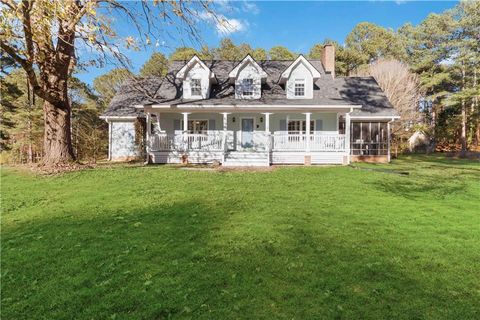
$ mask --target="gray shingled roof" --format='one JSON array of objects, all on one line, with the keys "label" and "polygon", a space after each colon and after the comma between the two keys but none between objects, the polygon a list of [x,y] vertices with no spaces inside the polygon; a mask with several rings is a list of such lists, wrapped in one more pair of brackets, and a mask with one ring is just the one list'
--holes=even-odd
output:
[{"label": "gray shingled roof", "polygon": [[161,104],[175,105],[188,104],[195,104],[258,105],[270,104],[281,105],[362,105],[362,108],[353,112],[353,116],[390,116],[395,115],[393,107],[373,77],[339,77],[334,79],[324,71],[322,64],[319,60],[309,60],[312,64],[321,74],[321,78],[315,82],[313,99],[286,99],[283,85],[279,84],[280,75],[294,61],[259,61],[258,63],[268,75],[266,83],[262,85],[262,99],[242,100],[235,99],[233,84],[229,84],[228,73],[240,62],[236,61],[224,61],[214,60],[204,62],[212,70],[216,76],[218,83],[212,87],[210,98],[206,100],[183,100],[182,95],[182,88],[181,81],[175,78],[176,73],[184,66],[187,61],[173,61],[166,78],[151,77],[140,79],[129,79],[122,85],[117,94],[112,100],[103,116],[143,116],[143,111],[135,109],[135,105]]}]

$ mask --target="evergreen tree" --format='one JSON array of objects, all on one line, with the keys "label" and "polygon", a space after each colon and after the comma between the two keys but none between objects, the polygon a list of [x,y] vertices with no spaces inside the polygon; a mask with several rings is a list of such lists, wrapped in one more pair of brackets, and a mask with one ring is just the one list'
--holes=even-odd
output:
[{"label": "evergreen tree", "polygon": [[280,46],[274,46],[276,47],[272,47],[269,51],[268,54],[271,60],[291,60],[296,59],[297,55],[288,50],[286,47]]},{"label": "evergreen tree", "polygon": [[265,49],[261,48],[256,48],[252,53],[252,58],[253,58],[258,61],[267,60],[267,53]]},{"label": "evergreen tree", "polygon": [[78,160],[95,162],[100,158],[105,157],[108,149],[108,126],[104,120],[99,118],[104,109],[104,106],[101,100],[88,85],[80,81],[78,78],[72,77],[70,80],[70,86],[69,95],[72,102],[72,141],[75,154]]},{"label": "evergreen tree", "polygon": [[163,54],[156,52],[154,53],[153,53],[149,60],[145,62],[145,63],[140,70],[140,76],[145,77],[150,76],[154,76],[161,77],[165,76],[168,70],[168,61]]},{"label": "evergreen tree", "polygon": [[169,59],[172,61],[177,60],[181,60],[185,61],[189,60],[195,55],[199,55],[199,54],[194,48],[186,47],[179,47],[170,55]]},{"label": "evergreen tree", "polygon": [[124,81],[129,78],[133,76],[131,72],[126,69],[113,69],[105,74],[98,77],[94,79],[93,84],[94,89],[100,97],[99,103],[101,103],[104,107],[108,106],[108,105]]},{"label": "evergreen tree", "polygon": [[214,52],[209,47],[205,45],[206,46],[202,46],[201,50],[199,53],[199,58],[206,61],[207,60],[213,60],[214,58]]},{"label": "evergreen tree", "polygon": [[28,82],[24,71],[20,69],[15,69],[2,79],[1,90],[2,99],[0,104],[2,116],[1,130],[2,140],[2,150],[11,150],[12,162],[31,162],[35,161],[36,155],[42,156],[43,120],[42,100],[34,96],[33,91]]},{"label": "evergreen tree", "polygon": [[223,40],[222,38],[220,45],[215,51],[215,55],[216,59],[225,60],[238,60],[243,58],[241,49],[234,44],[232,40],[228,38],[224,38]]},{"label": "evergreen tree", "polygon": [[367,22],[363,22],[356,25],[346,38],[346,47],[351,50],[350,55],[355,57],[357,61],[357,65],[354,68],[373,62],[381,58],[393,58],[399,60],[404,61],[406,57],[406,53],[404,48],[400,39],[394,31],[386,29],[375,24]]}]

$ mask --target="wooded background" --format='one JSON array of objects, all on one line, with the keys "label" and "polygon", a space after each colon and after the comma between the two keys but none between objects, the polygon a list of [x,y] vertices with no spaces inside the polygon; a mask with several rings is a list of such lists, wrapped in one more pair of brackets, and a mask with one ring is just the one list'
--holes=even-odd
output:
[{"label": "wooded background", "polygon": [[[311,59],[320,59],[324,44],[333,44],[336,49],[336,76],[373,75],[403,119],[394,128],[395,145],[401,151],[405,150],[405,142],[412,133],[421,130],[431,137],[433,146],[440,151],[456,151],[479,150],[480,134],[480,123],[478,74],[480,63],[480,1],[462,2],[441,14],[431,14],[418,25],[405,24],[397,30],[387,29],[372,23],[364,22],[356,25],[346,38],[344,45],[328,39],[315,45],[304,55]],[[74,69],[68,77],[68,96],[71,106],[71,138],[75,159],[91,162],[106,158],[108,126],[99,118],[124,80],[131,77],[162,76],[167,72],[170,60],[188,60],[195,54],[204,60],[216,59],[239,60],[250,54],[257,60],[288,60],[296,58],[298,54],[281,45],[269,49],[253,48],[248,43],[234,44],[229,38],[224,38],[216,49],[201,45],[199,49],[188,47],[179,47],[168,57],[155,52],[136,75],[124,64],[96,78],[91,86],[80,81],[75,75],[81,68]],[[24,68],[6,52],[2,49],[0,74],[1,96],[1,125],[0,129],[2,161],[20,163],[41,161],[44,154],[44,124],[43,99],[36,92],[29,81]]]}]

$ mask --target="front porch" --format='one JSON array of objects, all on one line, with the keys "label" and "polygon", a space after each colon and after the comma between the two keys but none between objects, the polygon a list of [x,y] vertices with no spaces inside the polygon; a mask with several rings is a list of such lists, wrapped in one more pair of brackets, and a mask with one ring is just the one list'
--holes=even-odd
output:
[{"label": "front porch", "polygon": [[[349,162],[349,131],[350,125],[341,125],[340,119],[349,120],[348,114],[343,113],[325,112],[311,113],[304,113],[181,113],[147,114],[147,150],[150,161],[154,163],[207,163],[218,162],[225,166],[267,166],[273,164],[345,164]],[[219,129],[218,123],[222,124]]]}]

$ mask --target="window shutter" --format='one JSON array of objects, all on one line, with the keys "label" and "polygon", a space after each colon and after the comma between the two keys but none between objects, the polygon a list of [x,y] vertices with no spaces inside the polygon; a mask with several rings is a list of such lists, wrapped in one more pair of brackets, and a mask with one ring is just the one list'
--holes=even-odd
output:
[{"label": "window shutter", "polygon": [[286,121],[285,119],[281,119],[280,122],[280,131],[287,131],[287,126]]},{"label": "window shutter", "polygon": [[323,129],[323,120],[318,119],[317,121],[316,119],[315,126],[315,131],[322,131]]},{"label": "window shutter", "polygon": [[181,121],[178,119],[174,119],[174,124],[173,122],[174,130],[174,131],[178,131],[181,130]]},{"label": "window shutter", "polygon": [[217,129],[215,127],[215,119],[210,119],[208,125],[208,130],[213,130]]}]

